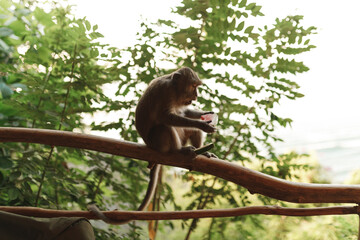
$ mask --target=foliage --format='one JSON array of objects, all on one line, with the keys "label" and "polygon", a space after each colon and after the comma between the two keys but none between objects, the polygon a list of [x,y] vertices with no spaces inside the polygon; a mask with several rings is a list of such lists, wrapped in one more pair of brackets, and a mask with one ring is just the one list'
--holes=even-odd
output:
[{"label": "foliage", "polygon": [[[1,100],[0,105],[0,126],[36,127],[72,131],[118,131],[122,140],[141,141],[134,127],[134,111],[137,100],[150,81],[181,66],[188,66],[194,69],[204,81],[196,107],[217,112],[219,116],[218,132],[206,138],[216,144],[214,151],[220,158],[246,165],[256,166],[262,172],[286,179],[297,179],[296,171],[306,171],[310,166],[294,161],[302,156],[295,153],[277,155],[273,147],[273,142],[282,140],[275,135],[276,128],[290,126],[291,119],[278,115],[273,108],[285,98],[294,100],[303,96],[298,90],[299,86],[293,79],[295,75],[309,70],[296,56],[309,51],[315,47],[310,44],[310,37],[316,31],[314,27],[305,28],[301,24],[302,16],[289,16],[284,19],[277,19],[272,26],[258,26],[253,23],[254,19],[262,16],[261,7],[245,0],[205,1],[184,0],[174,11],[174,19],[161,19],[156,23],[142,22],[137,42],[125,49],[120,50],[97,42],[103,36],[85,19],[76,19],[71,14],[70,8],[64,8],[54,3],[49,13],[31,1],[16,4],[6,0],[2,0],[0,7],[0,73]],[[147,170],[144,164],[130,159],[82,150],[26,144],[0,144],[0,200],[2,205],[24,205],[66,209],[85,209],[88,201],[95,201],[101,206],[134,209],[145,190]],[[188,203],[185,209],[202,209],[222,205],[233,207],[248,205],[257,200],[264,204],[275,203],[271,199],[263,197],[255,199],[243,188],[214,177],[191,172],[181,174],[183,181],[191,183],[189,191],[182,196]],[[223,239],[220,233],[229,234],[231,223],[237,226],[237,237],[252,237],[249,224],[261,228],[261,218],[251,217],[240,217],[229,219],[215,219],[209,222],[208,230],[201,234],[209,239]],[[154,209],[162,207],[178,209],[171,186],[163,182]],[[141,239],[143,233],[136,224],[130,224],[130,230],[121,229],[123,239]],[[115,239],[115,230],[97,230],[98,239]],[[182,223],[186,236],[190,237],[197,224],[196,220]],[[100,123],[90,120],[95,113],[118,115]],[[102,90],[106,84],[118,89],[115,98],[110,98]],[[165,220],[158,227],[164,231],[174,228],[175,222]],[[167,174],[168,184],[173,180]]]},{"label": "foliage", "polygon": [[[85,131],[86,127],[83,121],[107,106],[117,107],[120,102],[114,102],[103,93],[102,86],[119,78],[123,71],[116,67],[117,58],[107,58],[113,49],[98,42],[102,35],[97,32],[97,25],[92,26],[86,19],[77,19],[72,16],[69,8],[55,6],[50,12],[46,12],[39,6],[30,2],[17,4],[10,1],[1,1],[0,10],[0,46],[0,62],[2,100],[0,104],[0,126],[27,127],[45,128],[69,131]],[[62,209],[86,209],[87,202],[94,201],[101,205],[122,208],[135,208],[141,195],[134,195],[133,192],[143,193],[146,187],[147,170],[140,162],[82,150],[30,144],[0,144],[0,197],[1,205],[12,205],[37,206]]]}]

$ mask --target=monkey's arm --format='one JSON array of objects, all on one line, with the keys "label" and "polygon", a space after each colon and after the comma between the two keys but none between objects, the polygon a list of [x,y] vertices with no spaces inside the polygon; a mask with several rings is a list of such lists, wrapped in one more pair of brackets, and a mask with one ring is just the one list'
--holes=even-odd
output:
[{"label": "monkey's arm", "polygon": [[164,115],[162,119],[164,124],[177,127],[189,127],[198,128],[204,131],[204,132],[211,133],[215,132],[216,128],[212,126],[207,122],[189,118],[180,116],[172,113],[167,113],[169,114]]},{"label": "monkey's arm", "polygon": [[201,116],[204,115],[208,114],[212,114],[215,112],[210,111],[204,112],[206,111],[202,111],[190,109],[186,109],[184,112],[184,115],[189,118],[200,119]]}]

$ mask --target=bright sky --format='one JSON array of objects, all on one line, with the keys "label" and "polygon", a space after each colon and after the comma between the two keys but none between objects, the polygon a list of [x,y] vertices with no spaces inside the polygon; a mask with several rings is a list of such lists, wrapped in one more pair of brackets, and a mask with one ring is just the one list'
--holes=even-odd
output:
[{"label": "bright sky", "polygon": [[[359,61],[360,51],[360,16],[359,12],[360,6],[360,0],[344,0],[340,1],[330,0],[326,1],[304,0],[289,1],[285,0],[257,0],[256,2],[263,6],[262,11],[265,15],[263,18],[264,24],[270,25],[277,17],[282,18],[288,15],[304,15],[303,26],[317,26],[318,34],[313,36],[310,42],[318,47],[301,57],[310,70],[308,73],[298,75],[294,78],[301,86],[301,92],[305,94],[305,98],[294,101],[285,101],[277,110],[280,116],[289,117],[294,120],[293,128],[281,132],[284,136],[301,131],[306,131],[310,132],[317,128],[344,127],[353,124],[360,126],[360,109],[358,105],[360,101]],[[141,16],[153,20],[167,17],[171,9],[179,0],[134,0],[130,1],[112,0],[97,1],[93,0],[72,0],[76,5],[76,15],[80,17],[85,16],[93,24],[99,24],[99,30],[105,37],[105,42],[118,47],[130,46],[134,41]]]}]

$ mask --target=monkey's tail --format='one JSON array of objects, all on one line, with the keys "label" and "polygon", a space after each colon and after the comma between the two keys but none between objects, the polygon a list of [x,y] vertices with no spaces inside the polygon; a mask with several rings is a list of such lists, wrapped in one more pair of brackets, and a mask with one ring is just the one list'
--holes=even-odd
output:
[{"label": "monkey's tail", "polygon": [[[160,171],[161,165],[157,164],[151,169],[150,174],[150,178],[147,190],[142,202],[138,208],[137,211],[142,211],[147,208],[153,197],[156,189],[159,177],[159,173]],[[95,204],[89,204],[87,207],[89,211],[91,211],[97,217],[105,222],[109,224],[118,225],[126,224],[132,220],[114,220],[104,215]]]},{"label": "monkey's tail", "polygon": [[151,169],[149,179],[150,179],[147,190],[142,202],[138,208],[137,210],[140,211],[142,211],[147,208],[153,197],[155,193],[156,188],[158,184],[159,175],[161,167],[161,165],[159,164],[157,164]]}]

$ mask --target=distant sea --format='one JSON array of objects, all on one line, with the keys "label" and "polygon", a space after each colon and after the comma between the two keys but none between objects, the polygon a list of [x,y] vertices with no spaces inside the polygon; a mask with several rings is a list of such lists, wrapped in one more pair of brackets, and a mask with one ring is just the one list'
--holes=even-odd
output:
[{"label": "distant sea", "polygon": [[329,176],[332,183],[342,183],[351,176],[353,171],[360,169],[360,123],[355,123],[351,124],[341,125],[335,126],[325,126],[314,128],[307,128],[302,125],[302,127],[282,130],[282,131],[279,135],[285,142],[275,144],[277,152],[286,152],[294,150],[300,153],[308,153],[317,160],[324,169],[327,176]]}]

